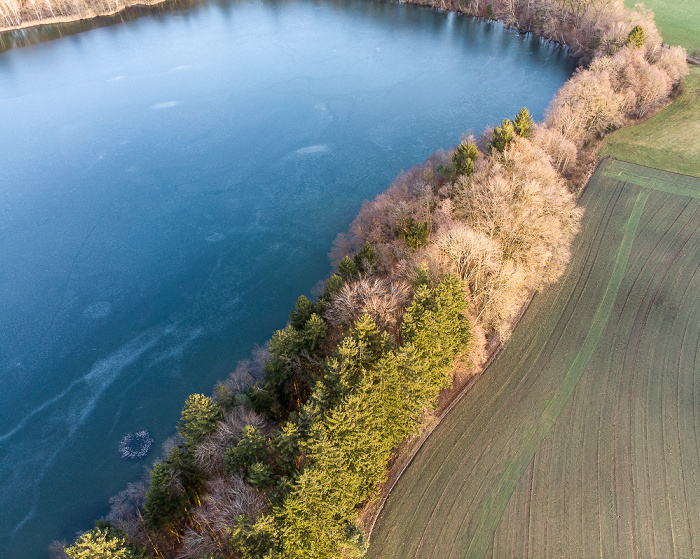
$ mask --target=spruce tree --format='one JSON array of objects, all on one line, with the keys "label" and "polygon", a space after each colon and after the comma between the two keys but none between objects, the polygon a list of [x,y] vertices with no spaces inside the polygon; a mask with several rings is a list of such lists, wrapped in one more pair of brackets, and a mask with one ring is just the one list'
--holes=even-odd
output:
[{"label": "spruce tree", "polygon": [[493,138],[489,146],[490,149],[503,153],[509,144],[514,140],[515,134],[515,130],[512,122],[507,118],[502,121],[500,126],[496,127],[493,131]]},{"label": "spruce tree", "polygon": [[534,124],[532,117],[527,108],[522,108],[516,115],[512,123],[516,134],[524,138],[528,138],[532,135],[532,131]]},{"label": "spruce tree", "polygon": [[140,559],[146,555],[130,543],[125,533],[104,522],[98,522],[93,529],[81,535],[72,546],[64,548],[66,555],[72,559]]},{"label": "spruce tree", "polygon": [[356,277],[358,273],[358,269],[355,261],[348,256],[345,256],[338,265],[338,274],[342,279],[347,281]]},{"label": "spruce tree", "polygon": [[474,171],[474,163],[479,155],[476,145],[470,140],[469,141],[460,143],[452,157],[452,161],[457,175],[462,175],[471,176]]},{"label": "spruce tree", "polygon": [[643,29],[640,25],[636,25],[630,32],[627,37],[626,44],[630,44],[639,48],[643,47],[645,35]]},{"label": "spruce tree", "polygon": [[166,459],[155,463],[150,474],[150,487],[146,495],[146,500],[143,506],[146,525],[155,529],[173,524],[187,516],[194,504],[198,502],[205,488],[205,481],[203,475],[193,464],[192,455],[180,447],[172,448]]},{"label": "spruce tree", "polygon": [[354,261],[358,271],[365,274],[371,274],[375,272],[377,257],[373,247],[369,242],[365,242],[362,248],[354,258]]},{"label": "spruce tree", "polygon": [[303,295],[300,295],[295,305],[295,310],[291,311],[290,318],[291,325],[298,330],[302,330],[308,320],[315,311],[314,304],[310,302],[308,298]]},{"label": "spruce tree", "polygon": [[179,434],[183,437],[186,447],[191,450],[196,446],[209,434],[216,428],[217,422],[221,419],[222,415],[221,409],[214,403],[212,399],[201,394],[192,394],[187,399],[183,408],[180,422],[177,427]]}]

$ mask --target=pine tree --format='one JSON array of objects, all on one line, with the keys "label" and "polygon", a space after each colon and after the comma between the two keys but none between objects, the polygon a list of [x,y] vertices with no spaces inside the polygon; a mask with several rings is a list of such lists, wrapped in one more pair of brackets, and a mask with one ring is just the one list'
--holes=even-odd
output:
[{"label": "pine tree", "polygon": [[510,143],[514,140],[515,134],[515,130],[512,122],[507,118],[502,121],[500,126],[496,127],[493,131],[493,138],[489,146],[491,150],[495,150],[501,153],[503,153]]},{"label": "pine tree", "polygon": [[172,449],[167,457],[163,460],[155,463],[150,474],[150,488],[146,495],[146,500],[143,507],[146,523],[149,527],[154,528],[170,525],[186,517],[194,504],[198,502],[205,488],[205,481],[203,476],[192,463],[192,455],[177,447]]},{"label": "pine tree", "polygon": [[225,453],[224,460],[226,466],[226,470],[230,473],[242,473],[247,477],[249,471],[254,464],[268,460],[270,453],[269,445],[265,438],[256,426],[248,425],[243,428],[243,435],[240,441],[234,446],[229,447]]},{"label": "pine tree", "polygon": [[358,271],[365,274],[371,274],[375,271],[377,259],[377,257],[373,247],[369,242],[365,242],[362,248],[354,258],[354,261]]},{"label": "pine tree", "polygon": [[355,261],[348,256],[345,256],[338,265],[338,274],[343,280],[347,280],[352,279],[356,277],[358,273],[358,269]]},{"label": "pine tree", "polygon": [[188,397],[183,408],[180,422],[177,427],[179,434],[183,437],[186,447],[191,450],[200,443],[209,434],[216,428],[217,422],[221,419],[222,415],[221,409],[214,403],[212,399],[201,394],[193,394]]},{"label": "pine tree", "polygon": [[478,159],[479,153],[475,144],[470,139],[466,142],[461,142],[453,155],[452,160],[457,175],[462,175],[471,176],[474,171],[474,162]]},{"label": "pine tree", "polygon": [[524,138],[528,138],[532,135],[532,131],[534,124],[533,119],[527,108],[522,108],[516,115],[512,123],[516,134]]},{"label": "pine tree", "polygon": [[639,48],[643,47],[645,36],[644,30],[640,25],[636,25],[630,32],[627,37],[626,44],[630,44]]},{"label": "pine tree", "polygon": [[327,330],[327,326],[324,320],[317,314],[313,313],[305,323],[303,331],[303,337],[306,348],[312,352],[320,348],[326,336]]},{"label": "pine tree", "polygon": [[330,300],[333,294],[338,292],[342,287],[344,282],[342,277],[338,274],[333,274],[326,282],[323,289],[323,292],[319,298],[322,305],[327,304]]},{"label": "pine tree", "polygon": [[316,312],[314,304],[310,302],[308,298],[303,295],[300,295],[295,305],[295,310],[291,311],[290,318],[291,325],[298,330],[302,330],[307,321],[314,312]]},{"label": "pine tree", "polygon": [[122,531],[109,526],[96,526],[95,528],[82,534],[73,545],[65,548],[66,555],[72,559],[136,559],[143,556],[130,544],[126,536]]}]

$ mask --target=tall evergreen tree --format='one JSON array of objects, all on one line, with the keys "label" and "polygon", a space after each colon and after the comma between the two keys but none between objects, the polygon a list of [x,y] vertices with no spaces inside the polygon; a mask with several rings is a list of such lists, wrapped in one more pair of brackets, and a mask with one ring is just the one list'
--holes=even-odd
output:
[{"label": "tall evergreen tree", "polygon": [[308,298],[303,295],[300,295],[295,305],[295,310],[291,311],[290,318],[291,325],[298,330],[302,330],[310,317],[316,310],[314,305]]},{"label": "tall evergreen tree", "polygon": [[183,438],[186,446],[191,450],[196,446],[209,434],[216,428],[217,421],[221,420],[222,414],[221,410],[218,406],[212,399],[201,394],[192,394],[187,399],[183,408],[180,422],[177,427],[178,432]]},{"label": "tall evergreen tree", "polygon": [[155,529],[175,523],[187,517],[194,504],[198,502],[205,487],[205,481],[203,475],[197,469],[192,462],[191,454],[180,448],[173,448],[165,459],[154,464],[150,474],[150,485],[144,504],[144,517],[148,526]]},{"label": "tall evergreen tree", "polygon": [[457,175],[462,175],[471,176],[474,171],[474,162],[478,159],[479,153],[475,144],[470,139],[466,142],[461,142],[452,157],[452,161]]},{"label": "tall evergreen tree", "polygon": [[72,559],[139,559],[147,557],[144,551],[130,543],[126,534],[121,530],[113,527],[105,522],[98,522],[93,529],[82,534],[72,546],[64,548],[66,555]]},{"label": "tall evergreen tree", "polygon": [[490,149],[502,153],[510,143],[514,140],[515,134],[515,130],[511,121],[507,118],[502,121],[501,125],[494,128],[492,141],[489,145]]},{"label": "tall evergreen tree", "polygon": [[358,271],[365,274],[371,274],[375,272],[377,260],[377,256],[373,247],[369,242],[365,242],[365,243],[358,253],[354,258],[354,261]]},{"label": "tall evergreen tree", "polygon": [[345,256],[338,265],[338,274],[342,279],[346,281],[352,279],[356,277],[358,273],[358,269],[357,265],[354,260],[349,257],[350,256]]},{"label": "tall evergreen tree", "polygon": [[641,48],[644,44],[645,34],[643,29],[640,25],[636,25],[630,32],[627,37],[626,44],[630,44],[636,47]]},{"label": "tall evergreen tree", "polygon": [[529,138],[532,134],[534,123],[533,119],[528,109],[523,107],[516,115],[512,123],[516,134],[524,138]]}]

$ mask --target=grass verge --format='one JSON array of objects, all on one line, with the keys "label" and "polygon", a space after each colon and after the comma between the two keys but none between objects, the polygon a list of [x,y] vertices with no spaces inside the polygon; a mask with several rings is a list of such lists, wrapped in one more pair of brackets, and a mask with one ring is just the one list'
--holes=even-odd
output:
[{"label": "grass verge", "polygon": [[700,177],[700,67],[691,67],[691,71],[685,81],[683,93],[671,105],[641,124],[620,129],[608,137],[601,152],[602,157],[607,155],[617,159],[659,169]]},{"label": "grass verge", "polygon": [[[696,0],[644,0],[645,7],[653,10],[655,15],[655,21],[662,35],[664,43],[683,46],[688,50],[688,54],[692,54],[694,50],[700,51],[700,3]],[[625,6],[631,10],[639,0],[625,0]]]}]

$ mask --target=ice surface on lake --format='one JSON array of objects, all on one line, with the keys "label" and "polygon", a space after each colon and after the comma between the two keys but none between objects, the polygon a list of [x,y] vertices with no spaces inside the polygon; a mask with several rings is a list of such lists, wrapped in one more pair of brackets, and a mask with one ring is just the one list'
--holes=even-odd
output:
[{"label": "ice surface on lake", "polygon": [[95,319],[102,318],[107,316],[112,313],[112,308],[111,304],[107,301],[100,301],[92,304],[86,307],[83,312],[84,316]]},{"label": "ice surface on lake", "polygon": [[216,232],[206,237],[207,242],[211,243],[215,243],[221,241],[225,239],[225,236],[221,233],[220,232]]},{"label": "ice surface on lake", "polygon": [[327,256],[336,234],[345,231],[363,203],[390,185],[397,175],[441,148],[453,147],[467,129],[480,130],[526,106],[538,117],[574,67],[561,51],[494,25],[457,17],[448,30],[444,14],[401,4],[328,1],[273,4],[256,2],[206,3],[177,17],[164,14],[0,54],[0,113],[4,115],[0,146],[0,256],[0,411],[0,556],[44,559],[51,539],[69,539],[105,512],[109,497],[143,474],[143,465],[121,459],[115,450],[124,434],[147,427],[156,447],[173,433],[188,393],[207,393],[286,322],[295,301],[331,271]]},{"label": "ice surface on lake", "polygon": [[329,151],[328,146],[321,144],[317,144],[306,147],[298,149],[294,152],[298,155],[313,155],[325,153]]},{"label": "ice surface on lake", "polygon": [[180,103],[177,101],[167,101],[150,106],[149,108],[155,110],[170,108],[178,105]]}]

